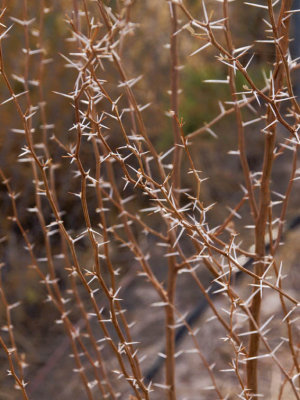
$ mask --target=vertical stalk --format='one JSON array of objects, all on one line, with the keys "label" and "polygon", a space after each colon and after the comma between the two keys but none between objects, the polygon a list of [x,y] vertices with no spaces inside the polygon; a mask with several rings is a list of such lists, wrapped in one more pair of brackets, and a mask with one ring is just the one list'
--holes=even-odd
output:
[{"label": "vertical stalk", "polygon": [[[240,155],[240,161],[242,168],[245,182],[248,193],[250,207],[253,219],[257,217],[257,207],[256,203],[253,189],[251,181],[251,175],[246,152],[246,147],[244,131],[243,123],[242,118],[242,113],[240,108],[238,104],[238,100],[237,91],[235,80],[235,73],[232,67],[228,68],[230,90],[232,99],[234,103],[234,110],[236,118],[237,127],[238,133],[238,147]],[[223,7],[223,14],[225,19],[224,23],[225,29],[225,37],[228,50],[232,56],[234,48],[229,22],[228,0],[224,0]]]},{"label": "vertical stalk", "polygon": [[168,268],[168,285],[167,289],[168,299],[168,304],[166,307],[166,384],[168,387],[168,400],[176,400],[175,374],[175,332],[174,327],[175,323],[174,308],[175,295],[176,285],[176,281],[177,275],[175,265],[175,257],[170,257]]},{"label": "vertical stalk", "polygon": [[180,133],[180,129],[178,124],[179,102],[179,74],[178,67],[179,69],[178,60],[178,37],[176,33],[178,29],[177,12],[176,6],[172,3],[170,6],[171,29],[170,44],[171,70],[171,109],[175,115],[172,120],[172,124],[174,143],[175,147],[173,159],[173,185],[176,199],[179,203],[179,195],[178,190],[180,187],[180,181],[181,155],[182,153],[180,145],[181,143]]},{"label": "vertical stalk", "polygon": [[[255,274],[261,277],[264,271],[265,252],[266,244],[265,240],[266,226],[271,202],[270,195],[270,182],[274,158],[274,152],[277,126],[275,113],[273,111],[273,105],[269,104],[267,114],[266,124],[271,126],[265,136],[263,166],[260,190],[259,207],[255,227],[255,252],[258,260],[255,266]],[[291,4],[290,0],[283,1],[281,7],[279,18],[276,27],[273,11],[272,1],[268,0],[269,13],[272,26],[273,26],[273,34],[275,45],[281,46],[280,51],[286,56],[288,48],[289,26],[287,22],[282,21],[283,16],[285,16],[286,11],[290,10]],[[247,386],[252,394],[258,393],[258,365],[257,358],[259,349],[260,336],[258,332],[250,336],[249,343],[249,350],[248,355],[250,359],[247,363]],[[280,53],[276,46],[276,60],[270,85],[270,98],[274,92],[275,96],[282,89],[284,78],[284,66],[281,60]],[[255,325],[260,326],[261,303],[262,301],[260,291],[254,297],[250,308],[254,321],[250,320],[249,327],[250,331],[256,330]],[[279,32],[283,38],[278,45],[277,41]],[[254,285],[259,285],[259,280],[255,278]]]},{"label": "vertical stalk", "polygon": [[[172,119],[173,137],[175,149],[173,159],[173,167],[172,184],[174,189],[173,194],[175,202],[179,206],[180,198],[180,194],[179,190],[180,186],[181,150],[179,146],[181,143],[180,129],[178,123],[179,101],[178,95],[179,87],[178,58],[178,41],[176,33],[178,26],[176,5],[170,2],[170,15],[171,23],[170,46],[171,70],[171,109],[174,114]],[[176,257],[173,256],[169,258],[168,267],[168,284],[167,288],[168,304],[166,307],[166,385],[168,388],[168,400],[176,400],[175,377],[175,334],[174,327],[175,323],[174,308],[177,272],[176,267]],[[168,237],[170,248],[176,238],[174,231],[170,231]]]}]

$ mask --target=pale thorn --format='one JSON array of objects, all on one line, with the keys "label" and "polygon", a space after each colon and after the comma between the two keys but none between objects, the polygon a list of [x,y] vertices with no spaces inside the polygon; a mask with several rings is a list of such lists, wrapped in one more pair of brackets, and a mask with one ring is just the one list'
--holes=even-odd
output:
[{"label": "pale thorn", "polygon": [[63,93],[55,91],[52,91],[52,93],[58,94],[58,95],[69,98],[73,100],[75,100],[75,96],[74,95],[70,95]]},{"label": "pale thorn", "polygon": [[209,22],[206,8],[204,0],[202,0],[202,5],[205,21],[205,23],[208,24],[208,22]]},{"label": "pale thorn", "polygon": [[0,36],[0,41],[4,38],[5,38],[7,34],[11,29],[13,26],[13,24],[9,26]]},{"label": "pale thorn", "polygon": [[27,91],[23,91],[25,92],[22,92],[18,94],[14,94],[9,98],[1,103],[0,105],[3,105],[13,100],[14,100],[19,97],[29,92]]},{"label": "pale thorn", "polygon": [[21,20],[17,18],[13,17],[10,17],[11,20],[23,26],[28,26],[34,22],[35,20],[35,18],[28,20]]},{"label": "pale thorn", "polygon": [[211,43],[209,42],[207,43],[190,54],[189,56],[193,56],[197,54],[203,50],[211,45]]},{"label": "pale thorn", "polygon": [[266,5],[258,4],[256,3],[244,2],[244,4],[255,7],[260,8],[262,8],[268,10],[268,6]]}]

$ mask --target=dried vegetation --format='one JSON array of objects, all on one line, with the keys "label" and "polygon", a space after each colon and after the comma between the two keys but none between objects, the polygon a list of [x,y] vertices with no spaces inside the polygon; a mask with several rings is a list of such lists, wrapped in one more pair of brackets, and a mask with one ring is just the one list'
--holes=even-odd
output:
[{"label": "dried vegetation", "polygon": [[[297,166],[300,108],[293,88],[299,65],[289,52],[291,20],[294,14],[290,0],[236,3],[225,0],[213,3],[178,0],[141,2],[130,0],[78,0],[57,2],[21,0],[2,2],[1,16],[0,53],[2,133],[1,142],[2,249],[0,290],[1,302],[1,383],[4,399],[201,399],[300,399],[300,384],[297,279],[297,218],[288,234],[286,221],[297,213],[297,199],[291,195],[299,177]],[[211,87],[219,111],[209,111]],[[151,372],[158,356],[163,360],[163,367]],[[184,88],[191,91],[197,98],[189,97]],[[195,127],[198,116],[202,125]]]}]

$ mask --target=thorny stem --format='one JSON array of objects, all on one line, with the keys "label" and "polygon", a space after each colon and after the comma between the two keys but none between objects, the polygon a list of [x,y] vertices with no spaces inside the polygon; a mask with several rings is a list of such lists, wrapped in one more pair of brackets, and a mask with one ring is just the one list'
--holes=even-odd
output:
[{"label": "thorny stem", "polygon": [[[227,0],[223,2],[223,20],[211,21],[203,2],[204,22],[196,20],[181,0],[168,0],[170,15],[170,74],[173,145],[169,151],[159,154],[135,94],[127,67],[126,36],[134,31],[131,21],[134,1],[118,1],[110,6],[100,0],[93,2],[73,0],[73,15],[69,22],[74,44],[67,61],[78,74],[71,93],[64,95],[72,100],[74,122],[69,145],[65,145],[56,131],[51,146],[48,140],[44,88],[43,12],[46,2],[41,0],[37,48],[40,52],[38,70],[39,96],[38,107],[33,107],[34,94],[30,88],[34,62],[31,56],[32,39],[27,0],[23,0],[23,20],[17,20],[23,27],[25,40],[24,75],[25,101],[19,100],[4,66],[4,55],[0,46],[0,72],[22,123],[26,146],[24,151],[31,164],[35,209],[42,233],[43,250],[47,261],[47,274],[41,269],[32,243],[19,217],[15,195],[2,170],[1,175],[11,200],[14,221],[22,234],[34,269],[46,287],[48,298],[56,308],[71,344],[76,366],[88,399],[109,396],[114,399],[118,397],[113,374],[122,382],[122,395],[127,396],[126,386],[135,399],[150,399],[150,392],[156,386],[146,385],[135,339],[136,331],[132,331],[118,294],[127,294],[126,288],[121,288],[114,259],[118,253],[118,246],[124,247],[131,256],[130,276],[138,270],[155,292],[165,313],[165,350],[166,354],[165,398],[176,400],[176,327],[185,324],[193,343],[192,351],[198,354],[211,380],[218,398],[225,398],[218,386],[218,375],[200,350],[201,342],[176,306],[177,280],[180,273],[188,273],[202,297],[209,306],[217,324],[224,330],[232,352],[231,372],[235,374],[241,397],[249,399],[258,394],[259,348],[260,342],[285,380],[280,387],[279,399],[282,395],[285,382],[289,382],[295,398],[300,399],[294,380],[299,373],[298,354],[291,315],[300,303],[283,287],[281,271],[274,258],[282,236],[283,226],[294,181],[297,177],[297,165],[299,106],[294,96],[290,72],[298,67],[291,65],[287,56],[291,0],[283,0],[277,19],[272,2],[268,0],[269,26],[276,54],[271,77],[264,88],[259,88],[243,63],[234,46]],[[179,114],[179,36],[186,25],[193,38],[204,40],[218,54],[217,59],[227,65],[233,107],[225,109],[221,103],[221,113],[210,122],[186,135],[182,132],[184,123]],[[213,228],[208,214],[213,207],[203,200],[202,182],[190,141],[231,114],[235,115],[238,134],[238,148],[246,189],[227,215]],[[75,237],[68,229],[59,204],[60,197],[54,171],[66,167],[54,163],[51,158],[52,144],[57,145],[70,159],[78,188],[84,231]],[[288,353],[293,366],[288,368],[270,344],[260,319],[265,291],[278,295],[286,324]],[[258,119],[266,124],[262,173],[258,182],[252,175],[248,164],[243,107],[261,115]],[[281,207],[278,234],[272,235],[273,215],[270,186],[274,160],[291,144],[293,152],[290,177]],[[79,329],[67,315],[71,310],[57,281],[55,247],[50,236],[52,223],[60,236],[61,256],[70,286],[68,294],[79,311],[82,325]],[[26,399],[22,359],[18,354],[14,338],[9,307],[0,280],[1,300],[5,307],[10,342],[15,351],[13,356],[1,336],[0,343],[5,352],[16,383]],[[235,240],[241,224],[233,223],[233,217],[245,217],[248,201],[255,227],[255,249],[246,249]],[[204,271],[212,275],[210,280],[227,301],[228,308],[224,315],[203,281]],[[235,290],[235,275],[237,271],[253,283],[253,293],[245,298]],[[167,269],[162,282],[156,275],[158,268],[152,258],[152,243],[160,246],[159,255]],[[76,242],[82,238],[88,243],[89,264],[81,263],[81,252]],[[235,71],[241,72],[249,87],[242,96],[237,91]],[[180,183],[184,173],[191,178],[196,192],[184,193]],[[278,123],[288,130],[288,134],[276,151],[276,132]],[[99,332],[106,351],[112,354],[111,366],[103,357],[98,341]],[[251,102],[263,100],[267,108],[266,116],[254,109]],[[111,64],[115,72],[108,78],[122,81],[115,85],[104,80]],[[128,205],[135,195],[148,205],[138,212],[133,208],[141,205],[139,199]],[[280,105],[283,98],[288,101],[291,108],[289,116]],[[246,256],[254,260],[254,271],[244,267]],[[48,210],[44,209],[42,195],[46,197],[52,213],[48,220]],[[35,128],[36,119],[30,113],[37,110],[42,126]],[[241,361],[246,363],[247,377],[241,373]],[[151,249],[148,256],[144,243],[148,237]],[[180,11],[188,23],[181,28]],[[172,170],[163,162],[172,159]],[[266,249],[268,235],[270,240],[268,255]],[[248,347],[244,342],[243,336],[249,337]],[[218,29],[226,40],[219,40]],[[248,325],[250,332],[240,332]],[[119,177],[126,183],[123,190]],[[240,324],[240,312],[245,320]]]},{"label": "thorny stem", "polygon": [[[180,193],[181,157],[182,150],[179,146],[180,142],[180,130],[176,120],[179,110],[179,87],[178,54],[178,42],[176,33],[178,28],[177,15],[177,7],[172,3],[170,6],[171,32],[170,37],[171,73],[171,112],[175,115],[172,119],[173,132],[175,151],[174,149],[172,183],[174,194],[174,199],[179,206],[180,200]],[[177,272],[176,267],[176,257],[173,256],[168,259],[168,283],[167,287],[168,303],[166,307],[166,385],[168,388],[168,400],[176,400],[175,371],[175,331],[174,327],[175,323],[174,308]],[[174,232],[169,232],[169,244],[171,250],[174,239]]]},{"label": "thorny stem", "polygon": [[[255,265],[255,274],[262,277],[265,267],[265,240],[266,226],[270,204],[270,182],[274,157],[274,152],[276,136],[276,126],[277,128],[276,118],[270,105],[267,113],[266,126],[271,126],[265,136],[263,167],[260,188],[259,208],[255,228],[255,251],[259,259]],[[255,394],[258,393],[258,383],[257,379],[258,375],[258,362],[257,357],[259,349],[259,343],[260,339],[257,333],[250,336],[249,343],[249,355],[252,359],[247,362],[247,386],[251,393]],[[276,61],[270,91],[270,97],[273,92],[277,93],[282,87],[284,76],[284,68],[280,61],[280,56],[276,51]],[[250,331],[256,330],[252,321],[254,320],[258,326],[260,325],[261,303],[262,302],[261,293],[257,293],[254,297],[251,306],[251,311],[253,318],[250,322],[249,327]],[[277,22],[283,36],[284,34],[283,45],[283,54],[286,55],[288,48],[288,25],[283,28],[282,16],[285,12],[290,10],[291,1],[282,1],[281,10],[281,19]],[[268,1],[269,13],[271,17],[271,22],[273,19],[273,6],[271,1]],[[253,283],[258,284],[257,279]]]},{"label": "thorny stem", "polygon": [[174,142],[175,150],[174,148],[173,167],[173,189],[175,193],[174,196],[179,204],[180,193],[178,191],[180,188],[181,162],[182,149],[180,146],[181,142],[180,135],[180,129],[176,117],[179,118],[179,74],[178,51],[178,35],[176,34],[178,29],[177,14],[177,7],[173,2],[170,6],[171,22],[170,48],[171,62],[171,112],[174,113],[174,117],[172,118],[172,122]]},{"label": "thorny stem", "polygon": [[[228,67],[229,79],[229,83],[232,97],[234,104],[238,133],[238,145],[240,160],[243,169],[244,177],[246,184],[247,191],[253,219],[257,218],[257,207],[254,195],[254,192],[251,180],[251,176],[249,166],[247,159],[244,128],[243,125],[241,109],[238,105],[237,100],[238,102],[237,90],[235,82],[235,72],[233,68]],[[234,49],[229,22],[228,5],[228,1],[224,0],[223,5],[223,13],[225,21],[224,23],[225,27],[224,31],[228,50],[229,53],[232,54]]]}]

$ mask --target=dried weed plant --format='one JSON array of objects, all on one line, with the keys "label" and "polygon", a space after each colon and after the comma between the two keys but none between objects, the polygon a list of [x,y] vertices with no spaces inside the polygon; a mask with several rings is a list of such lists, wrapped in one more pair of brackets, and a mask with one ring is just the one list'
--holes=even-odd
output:
[{"label": "dried weed plant", "polygon": [[[15,134],[23,134],[24,142],[18,161],[26,166],[31,202],[28,212],[40,227],[29,229],[23,221],[22,194],[17,195],[14,179],[9,179],[10,166],[1,169],[2,180],[10,199],[10,226],[18,228],[30,258],[20,269],[19,274],[24,273],[24,267],[34,270],[46,290],[47,298],[59,315],[56,323],[62,325],[69,341],[78,381],[84,390],[78,398],[143,399],[160,398],[177,399],[179,386],[175,368],[180,361],[189,372],[189,357],[199,357],[198,374],[210,378],[211,385],[192,397],[187,393],[182,398],[224,399],[237,398],[248,400],[270,395],[270,388],[265,377],[267,368],[277,368],[278,390],[271,399],[300,399],[299,337],[296,324],[299,303],[288,285],[289,275],[276,256],[282,241],[289,201],[294,182],[298,179],[297,156],[299,145],[299,105],[293,91],[293,73],[300,65],[289,56],[290,23],[293,13],[290,0],[266,1],[262,3],[246,2],[241,6],[244,12],[256,6],[263,15],[266,37],[236,48],[231,11],[237,5],[227,0],[214,3],[215,14],[211,3],[199,2],[197,19],[185,0],[162,1],[158,6],[169,11],[169,22],[170,102],[167,114],[172,124],[173,145],[162,152],[158,151],[144,119],[144,105],[140,105],[135,92],[144,81],[128,72],[127,39],[134,37],[138,25],[132,21],[135,1],[76,0],[64,2],[65,24],[69,26],[68,52],[61,59],[74,77],[73,88],[68,92],[54,92],[68,103],[56,121],[47,121],[47,102],[53,101],[54,95],[47,86],[47,77],[51,72],[51,63],[45,52],[44,18],[53,11],[45,0],[40,0],[35,7],[25,0],[19,4],[22,16],[11,15],[11,3],[2,1],[0,70],[3,90],[0,110],[13,105],[12,111],[22,126],[14,129]],[[214,125],[232,115],[236,118],[231,134],[237,146],[230,154],[239,157],[243,175],[239,201],[217,225],[210,224],[210,216],[218,205],[206,204],[202,196],[203,181],[210,176],[210,171],[200,171],[193,147],[207,133],[215,136]],[[184,121],[180,115],[180,87],[181,63],[186,63],[179,50],[182,37],[197,49],[189,55],[199,59],[208,51],[228,70],[226,80],[210,78],[206,83],[218,86],[228,85],[231,98],[225,103],[220,102],[220,114],[194,132],[184,132]],[[182,274],[188,275],[196,284],[199,296],[209,307],[215,324],[221,327],[224,345],[229,349],[230,358],[221,373],[218,361],[213,366],[205,354],[205,342],[198,328],[210,322],[200,320],[195,327],[188,323],[191,304],[184,310],[178,306],[179,291],[177,281]],[[18,398],[31,399],[31,380],[25,356],[20,350],[13,321],[15,307],[22,307],[21,300],[12,304],[8,302],[4,262],[2,266],[3,277],[0,282],[1,305],[6,323],[2,328],[0,343],[9,365],[8,370],[21,394]],[[138,335],[140,326],[159,309],[164,312],[164,337],[159,339],[166,350],[163,355],[165,372],[151,381],[146,380],[144,337]],[[126,282],[146,280],[157,301],[145,300],[144,321],[138,320],[136,326],[123,307]],[[273,62],[266,66],[265,85],[261,87],[252,76],[252,68],[255,63],[255,47],[258,42],[267,43],[274,51]],[[253,172],[249,166],[245,133],[250,128],[253,135],[263,136],[261,172]],[[284,193],[276,193],[276,183],[271,180],[275,161],[289,152],[290,174]],[[24,73],[16,75],[12,61],[7,59],[5,42],[21,31],[23,52],[15,55],[20,61]],[[184,326],[191,341],[191,347],[178,352],[175,341],[176,332]],[[266,297],[271,295],[281,303],[275,314],[262,317]],[[68,137],[55,126],[67,111],[70,124]],[[122,268],[122,262],[115,263],[115,255],[121,248],[129,259],[130,268]],[[244,246],[242,224],[247,224],[251,231]],[[67,193],[64,188],[65,181],[72,182],[73,193]],[[245,81],[241,92],[237,87],[238,75]],[[226,392],[225,380],[231,381],[231,392]],[[202,280],[204,270],[209,277],[210,285]],[[159,260],[159,273],[153,257],[155,251]],[[89,257],[82,257],[82,241]],[[212,332],[209,341],[220,341]],[[183,177],[189,184],[189,190],[182,185]],[[218,293],[222,294],[222,305],[217,303]],[[244,281],[243,290],[239,288],[240,276]],[[65,196],[72,198],[66,206]]]}]

